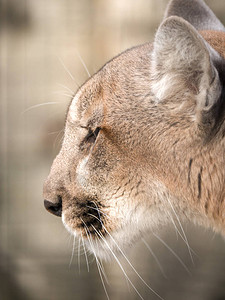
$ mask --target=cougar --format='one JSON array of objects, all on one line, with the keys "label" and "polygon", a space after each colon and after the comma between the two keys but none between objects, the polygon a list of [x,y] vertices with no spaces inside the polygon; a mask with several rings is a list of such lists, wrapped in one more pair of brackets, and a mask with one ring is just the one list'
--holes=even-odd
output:
[{"label": "cougar", "polygon": [[153,43],[147,43],[127,50],[108,62],[78,89],[68,108],[64,136],[61,149],[54,161],[49,175],[44,185],[44,205],[47,210],[57,216],[62,216],[62,221],[67,230],[76,237],[83,239],[85,246],[99,258],[106,258],[124,250],[147,231],[157,229],[171,223],[171,215],[177,223],[187,220],[211,228],[220,233],[225,234],[225,28],[203,0],[172,0],[168,5],[164,18],[155,35]]}]

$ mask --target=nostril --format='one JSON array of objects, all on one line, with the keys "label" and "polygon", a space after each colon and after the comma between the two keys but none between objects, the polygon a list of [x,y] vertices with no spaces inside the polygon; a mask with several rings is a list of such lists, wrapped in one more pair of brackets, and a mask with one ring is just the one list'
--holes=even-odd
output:
[{"label": "nostril", "polygon": [[44,200],[44,205],[47,210],[51,213],[57,216],[61,217],[62,213],[62,199],[59,195],[58,198],[58,202],[55,203],[47,200]]}]

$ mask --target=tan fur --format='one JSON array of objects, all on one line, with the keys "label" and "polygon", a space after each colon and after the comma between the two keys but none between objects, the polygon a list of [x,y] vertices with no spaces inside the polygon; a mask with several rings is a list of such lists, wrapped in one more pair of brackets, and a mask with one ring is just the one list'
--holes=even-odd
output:
[{"label": "tan fur", "polygon": [[[98,256],[107,256],[107,246],[98,241],[102,233],[114,251],[115,245],[109,235],[110,234],[121,247],[130,243],[144,231],[171,222],[171,215],[177,214],[180,219],[187,219],[225,233],[225,135],[224,112],[225,90],[225,33],[212,31],[207,28],[199,34],[194,27],[180,16],[168,16],[158,29],[154,43],[149,43],[127,50],[109,62],[79,89],[69,108],[65,128],[65,135],[62,147],[52,166],[50,174],[44,185],[44,198],[55,206],[62,198],[62,215],[65,226],[73,234],[84,237],[91,236],[95,241],[94,246]],[[96,128],[100,128],[96,140],[92,133]],[[199,5],[203,2],[194,0],[193,4]],[[211,16],[210,25],[214,21]]]},{"label": "tan fur", "polygon": [[220,31],[208,30],[202,30],[204,31],[200,31],[200,33],[203,37],[212,47],[213,48],[225,59],[225,32]]}]

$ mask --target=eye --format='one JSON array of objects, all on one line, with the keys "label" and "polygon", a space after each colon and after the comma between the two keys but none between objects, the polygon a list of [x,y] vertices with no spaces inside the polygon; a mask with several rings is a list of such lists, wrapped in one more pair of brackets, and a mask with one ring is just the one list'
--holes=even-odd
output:
[{"label": "eye", "polygon": [[89,131],[85,139],[85,142],[92,143],[94,143],[101,129],[100,127],[97,127],[94,131],[90,129],[89,130]]},{"label": "eye", "polygon": [[[88,133],[87,134],[83,139],[80,145],[80,150],[83,151],[89,151],[93,144],[94,144],[101,129],[102,128],[98,127],[94,130],[93,130],[90,128],[88,128]],[[87,129],[87,127],[82,127],[86,129]]]}]

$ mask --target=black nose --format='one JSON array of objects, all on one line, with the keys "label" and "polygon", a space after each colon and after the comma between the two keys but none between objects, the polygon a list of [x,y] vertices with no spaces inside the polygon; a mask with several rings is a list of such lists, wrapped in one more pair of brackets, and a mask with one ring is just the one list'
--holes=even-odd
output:
[{"label": "black nose", "polygon": [[57,216],[61,217],[62,213],[62,200],[60,196],[58,196],[58,201],[55,203],[52,202],[47,200],[44,200],[44,205],[47,210],[48,211],[53,214]]}]

